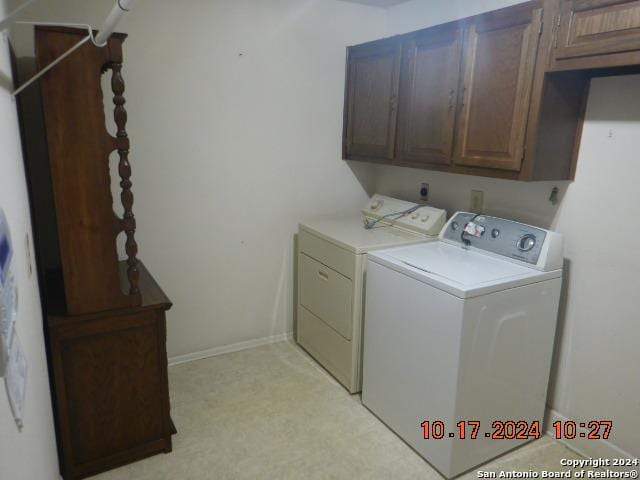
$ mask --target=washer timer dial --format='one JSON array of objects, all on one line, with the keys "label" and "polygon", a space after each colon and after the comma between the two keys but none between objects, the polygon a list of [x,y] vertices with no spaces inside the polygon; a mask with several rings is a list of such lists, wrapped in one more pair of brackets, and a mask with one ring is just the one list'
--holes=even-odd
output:
[{"label": "washer timer dial", "polygon": [[526,234],[517,241],[516,245],[519,250],[523,252],[527,252],[533,249],[536,243],[536,239],[535,235],[531,234]]}]

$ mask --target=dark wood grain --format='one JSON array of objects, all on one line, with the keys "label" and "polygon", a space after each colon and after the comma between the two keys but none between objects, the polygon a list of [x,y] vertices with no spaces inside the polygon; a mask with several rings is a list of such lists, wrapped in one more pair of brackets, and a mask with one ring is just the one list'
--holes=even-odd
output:
[{"label": "dark wood grain", "polygon": [[127,256],[127,280],[130,295],[139,295],[139,276],[137,256],[138,246],[135,239],[136,221],[133,211],[134,196],[131,189],[132,185],[131,178],[132,170],[129,161],[130,144],[126,129],[127,117],[127,112],[124,106],[126,102],[124,95],[125,85],[122,75],[122,42],[112,41],[110,46],[111,60],[107,67],[112,71],[111,87],[114,94],[113,100],[114,106],[114,118],[117,128],[116,138],[114,140],[114,145],[117,150],[119,157],[118,171],[121,178],[121,200],[124,210],[121,227],[126,236],[125,249]]},{"label": "dark wood grain", "polygon": [[640,1],[618,0],[562,0],[561,5],[557,43],[554,55],[556,60],[578,57],[616,53],[640,50]]},{"label": "dark wood grain", "polygon": [[[125,315],[150,310],[160,310],[167,311],[172,308],[172,303],[165,293],[151,274],[142,260],[139,260],[140,284],[139,282],[141,296],[142,300],[141,305],[132,307],[125,307],[121,309],[110,310],[109,313],[115,315]],[[54,326],[69,325],[76,324],[102,317],[105,312],[95,312],[72,316],[66,315],[63,313],[53,311],[49,313],[49,317],[48,326]],[[126,261],[119,262],[119,274],[124,280],[127,276],[128,265]]]},{"label": "dark wood grain", "polygon": [[58,422],[64,447],[63,472],[65,479],[83,478],[115,467],[128,461],[136,460],[153,453],[171,451],[171,424],[169,411],[164,307],[154,309],[144,309],[134,313],[106,312],[70,322],[66,321],[69,317],[50,317],[50,346],[53,365]]},{"label": "dark wood grain", "polygon": [[[110,48],[100,49],[88,42],[42,78],[40,84],[54,205],[57,219],[57,233],[67,312],[72,315],[140,304],[140,295],[120,283],[116,245],[116,237],[122,230],[121,220],[114,214],[108,163],[110,154],[114,148],[114,140],[106,131],[102,88],[100,78],[105,65],[110,63],[109,53],[115,50]],[[36,28],[36,60],[39,68],[44,67],[78,42],[86,33],[82,31],[60,31],[56,29]],[[120,37],[110,41],[121,43],[124,39]]]},{"label": "dark wood grain", "polygon": [[[62,62],[41,80],[41,87],[28,90],[20,104],[25,150],[25,161],[31,201],[39,279],[42,286],[46,344],[61,472],[65,480],[80,479],[156,454],[170,452],[175,428],[171,420],[168,388],[165,313],[173,305],[137,255],[131,174],[124,93],[122,42],[127,36],[114,33],[104,49],[87,44]],[[36,27],[37,64],[44,65],[81,39],[87,32],[66,28]],[[117,135],[113,137],[106,132],[101,75],[110,70]],[[114,214],[108,154],[118,151],[123,219]],[[116,250],[116,235],[125,232],[127,260],[119,261]]]},{"label": "dark wood grain", "polygon": [[398,119],[398,139],[395,163],[412,166],[419,166],[424,163],[449,164],[453,153],[454,134],[463,34],[464,29],[462,23],[452,23],[418,32],[404,39],[403,48]]},{"label": "dark wood grain", "polygon": [[[640,72],[640,50],[636,50],[633,41],[624,42],[618,38],[618,47],[602,50],[603,30],[612,29],[605,34],[619,36],[625,26],[629,27],[627,41],[635,34],[635,2],[619,0],[535,0],[454,22],[463,31],[464,41],[462,68],[456,102],[456,128],[448,128],[452,116],[444,114],[451,92],[444,87],[455,74],[453,58],[457,41],[450,24],[439,25],[385,40],[402,43],[401,80],[399,86],[400,105],[397,120],[397,142],[392,164],[469,175],[476,175],[527,181],[550,180],[572,180],[575,172],[590,78],[596,76]],[[591,20],[583,22],[579,30],[581,49],[592,52],[585,56],[556,58],[561,30],[571,28],[567,11],[596,12]],[[348,159],[389,164],[389,157],[364,151],[344,156]],[[450,134],[454,141],[453,162],[447,153]],[[345,108],[345,127],[351,114],[347,104]],[[620,9],[631,14],[627,20],[620,16]]]},{"label": "dark wood grain", "polygon": [[[172,304],[141,260],[139,266],[142,304],[138,306],[74,316],[47,315],[48,349],[51,364],[56,423],[58,431],[62,470],[65,480],[84,478],[159,453],[169,453],[172,448],[171,436],[177,432],[171,420],[168,389],[165,312],[171,308]],[[122,261],[119,266],[120,276],[127,277],[128,262]]]},{"label": "dark wood grain", "polygon": [[[590,79],[596,76],[640,73],[640,0],[535,0],[457,21],[465,37],[460,85],[457,90],[455,129],[450,129],[450,89],[445,88],[456,74],[454,57],[458,40],[451,23],[349,48],[345,101],[343,151],[346,159],[430,169],[445,172],[529,181],[548,180],[572,180],[575,174]],[[377,50],[391,52],[390,47],[401,43],[401,79],[398,89],[400,103],[394,130],[392,110],[394,96],[389,94],[391,62],[387,62],[387,79],[377,85],[379,74],[365,76],[367,81],[354,80],[353,65],[361,50],[365,56]],[[358,121],[365,127],[364,148],[355,148],[349,133],[354,120],[354,93],[357,89],[367,93],[364,114]],[[451,163],[448,140],[454,139],[454,155]],[[388,149],[397,139],[394,155]]]},{"label": "dark wood grain", "polygon": [[394,157],[399,76],[400,70],[401,46],[397,39],[393,38],[349,48],[347,63],[347,81],[345,105],[346,119],[344,130],[344,152],[345,158],[364,156],[382,161],[389,161]]},{"label": "dark wood grain", "polygon": [[583,72],[552,73],[546,77],[546,82],[541,101],[540,124],[538,131],[532,176],[537,180],[553,180],[559,178],[574,179],[575,165],[582,130],[583,118],[590,81],[590,77]]},{"label": "dark wood grain", "polygon": [[640,66],[640,50],[636,51],[583,57],[570,58],[554,61],[550,65],[548,71],[553,72],[557,71],[602,70],[612,68],[626,69],[631,66]]},{"label": "dark wood grain", "polygon": [[[172,304],[168,297],[151,274],[144,263],[139,260],[138,263],[140,274],[140,279],[139,284],[142,300],[140,307],[143,308],[159,308],[161,307],[167,310],[171,308]],[[122,261],[120,264],[120,273],[122,277],[124,274],[128,275],[128,262]]]},{"label": "dark wood grain", "polygon": [[524,155],[524,145],[536,56],[541,25],[542,10],[533,4],[526,7],[519,7],[476,17],[470,24],[465,45],[462,86],[460,94],[460,114],[458,119],[455,163],[460,165],[519,171]]}]

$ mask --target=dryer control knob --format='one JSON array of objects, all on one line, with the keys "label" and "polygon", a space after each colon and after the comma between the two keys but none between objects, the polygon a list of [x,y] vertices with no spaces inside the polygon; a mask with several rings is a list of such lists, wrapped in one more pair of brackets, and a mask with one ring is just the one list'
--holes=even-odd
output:
[{"label": "dryer control knob", "polygon": [[372,210],[376,210],[383,206],[383,200],[376,200],[373,204],[372,202],[371,208]]}]

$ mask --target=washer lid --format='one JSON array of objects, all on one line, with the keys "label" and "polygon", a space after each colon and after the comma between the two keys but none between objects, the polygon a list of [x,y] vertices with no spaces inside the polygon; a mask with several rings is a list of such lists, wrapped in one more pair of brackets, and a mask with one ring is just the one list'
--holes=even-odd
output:
[{"label": "washer lid", "polygon": [[438,238],[432,237],[401,229],[381,223],[369,230],[364,228],[364,221],[362,216],[351,216],[349,217],[327,217],[306,221],[299,224],[300,229],[308,232],[340,247],[358,254],[366,253],[373,250],[385,249],[390,247],[414,244]]},{"label": "washer lid", "polygon": [[423,244],[376,252],[369,255],[370,260],[386,266],[462,298],[468,298],[558,277],[562,271],[542,272],[480,253],[439,241]]}]

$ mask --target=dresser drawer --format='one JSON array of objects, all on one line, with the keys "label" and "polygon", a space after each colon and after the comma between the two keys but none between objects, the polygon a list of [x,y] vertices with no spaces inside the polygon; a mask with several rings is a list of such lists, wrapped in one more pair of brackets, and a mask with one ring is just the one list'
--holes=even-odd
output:
[{"label": "dresser drawer", "polygon": [[353,286],[352,281],[338,272],[332,269],[303,253],[300,253],[298,266],[299,270],[299,288],[300,304],[322,320],[334,329],[347,340],[351,339],[353,327],[352,320]]}]

